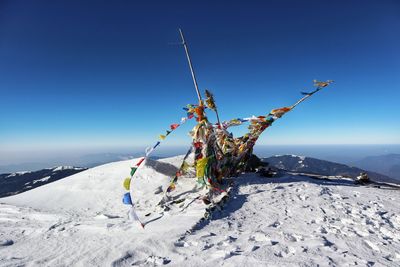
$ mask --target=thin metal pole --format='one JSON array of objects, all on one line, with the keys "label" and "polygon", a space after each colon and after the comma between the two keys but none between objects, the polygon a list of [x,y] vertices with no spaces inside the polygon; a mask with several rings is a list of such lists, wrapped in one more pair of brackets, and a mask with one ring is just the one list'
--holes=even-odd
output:
[{"label": "thin metal pole", "polygon": [[217,110],[215,110],[216,115],[218,124],[219,124],[222,129],[222,125],[220,121],[219,115]]},{"label": "thin metal pole", "polygon": [[179,27],[180,36],[181,34],[182,43],[185,49],[186,54],[190,69],[193,81],[197,94],[200,103],[202,101],[201,94],[200,94],[196,78],[192,64],[189,54],[188,48],[185,40],[184,37],[182,30]]}]

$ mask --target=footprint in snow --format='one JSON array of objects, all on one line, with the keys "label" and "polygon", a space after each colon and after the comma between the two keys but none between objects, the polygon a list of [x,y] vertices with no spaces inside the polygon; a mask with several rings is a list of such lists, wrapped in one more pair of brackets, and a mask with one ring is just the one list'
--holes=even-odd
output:
[{"label": "footprint in snow", "polygon": [[320,233],[324,234],[328,234],[328,231],[326,230],[327,229],[321,226],[319,232],[320,230]]},{"label": "footprint in snow", "polygon": [[154,194],[159,194],[163,192],[163,190],[161,186],[159,186],[154,192]]},{"label": "footprint in snow", "polygon": [[97,215],[93,218],[101,220],[102,219],[114,219],[121,218],[120,216],[107,214],[99,214]]},{"label": "footprint in snow", "polygon": [[333,195],[332,194],[332,190],[331,189],[327,187],[323,187],[320,192],[319,195],[320,196],[325,195],[325,194],[329,196]]},{"label": "footprint in snow", "polygon": [[258,242],[262,242],[266,244],[267,245],[271,245],[273,246],[279,243],[278,241],[274,241],[270,239],[267,235],[261,232],[256,232],[256,233],[252,235],[249,237],[249,241]]},{"label": "footprint in snow", "polygon": [[275,256],[278,257],[283,258],[287,257],[291,255],[295,255],[296,251],[296,249],[292,247],[284,247],[283,249],[274,253]]},{"label": "footprint in snow", "polygon": [[146,263],[151,264],[155,266],[161,265],[165,265],[171,262],[171,260],[166,257],[152,256],[151,256],[147,258]]},{"label": "footprint in snow", "polygon": [[325,237],[324,236],[322,237],[323,241],[323,245],[326,247],[332,248],[335,251],[339,250],[338,249],[334,243],[329,240]]},{"label": "footprint in snow", "polygon": [[345,225],[354,225],[354,220],[346,218],[340,218],[340,221]]},{"label": "footprint in snow", "polygon": [[216,234],[212,232],[208,232],[210,233],[201,236],[200,238],[206,238],[214,236],[216,236]]},{"label": "footprint in snow", "polygon": [[225,241],[221,241],[217,243],[218,244],[216,245],[222,247],[220,246],[225,247],[229,246],[229,243],[231,242]]},{"label": "footprint in snow", "polygon": [[388,219],[393,227],[394,228],[398,230],[400,230],[400,215],[391,215]]},{"label": "footprint in snow", "polygon": [[376,206],[380,208],[384,208],[384,205],[376,201],[369,201],[369,203]]},{"label": "footprint in snow", "polygon": [[10,246],[14,244],[14,241],[9,239],[5,239],[7,240],[0,240],[0,247],[6,246]]},{"label": "footprint in snow", "polygon": [[235,242],[238,238],[237,237],[229,236],[226,238],[226,242],[227,241],[230,243]]},{"label": "footprint in snow", "polygon": [[202,250],[206,250],[211,248],[214,247],[214,244],[211,243],[207,243],[203,246]]},{"label": "footprint in snow", "polygon": [[289,233],[285,233],[283,234],[285,239],[286,240],[287,240],[291,242],[296,242],[305,240],[304,239],[304,237],[302,235]]},{"label": "footprint in snow", "polygon": [[310,197],[306,195],[299,194],[298,196],[297,194],[298,199],[302,201],[304,201],[308,199]]},{"label": "footprint in snow", "polygon": [[364,240],[364,244],[365,243],[368,248],[369,246],[369,248],[379,252],[380,250],[377,244],[374,243],[370,241],[366,240]]},{"label": "footprint in snow", "polygon": [[281,223],[279,221],[275,221],[275,222],[269,225],[269,227],[278,228],[280,227]]},{"label": "footprint in snow", "polygon": [[353,228],[354,233],[361,237],[365,237],[369,236],[369,232],[365,231],[362,229],[355,227],[354,226],[354,230]]},{"label": "footprint in snow", "polygon": [[191,241],[187,242],[183,240],[179,241],[178,241],[174,243],[174,246],[177,247],[183,247],[198,246],[198,242],[194,241]]},{"label": "footprint in snow", "polygon": [[174,246],[177,247],[189,247],[189,244],[185,241],[178,241],[174,243]]},{"label": "footprint in snow", "polygon": [[243,252],[239,249],[237,249],[230,251],[222,250],[218,250],[214,252],[210,255],[210,258],[215,259],[220,258],[227,259],[231,257],[237,255],[239,255]]},{"label": "footprint in snow", "polygon": [[317,217],[317,218],[311,220],[310,223],[313,224],[319,224],[325,220],[322,218]]},{"label": "footprint in snow", "polygon": [[383,236],[383,239],[387,240],[388,239],[393,239],[397,236],[388,229],[384,227],[381,227],[379,230]]},{"label": "footprint in snow", "polygon": [[226,251],[222,250],[218,250],[214,251],[214,252],[210,254],[210,258],[215,259],[220,258],[224,258],[224,259],[228,257],[230,253]]}]

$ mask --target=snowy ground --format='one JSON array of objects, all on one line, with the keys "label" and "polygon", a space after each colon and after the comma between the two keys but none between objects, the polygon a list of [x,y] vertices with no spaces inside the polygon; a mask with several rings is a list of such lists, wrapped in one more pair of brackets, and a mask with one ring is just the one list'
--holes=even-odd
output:
[{"label": "snowy ground", "polygon": [[[349,180],[339,179],[328,181],[290,175],[280,178],[269,179],[250,174],[244,175],[237,179],[230,199],[223,210],[215,212],[212,220],[198,224],[205,211],[205,205],[198,199],[199,193],[194,188],[194,179],[184,179],[176,191],[184,201],[168,212],[161,214],[153,207],[163,197],[159,185],[164,188],[180,163],[181,156],[160,161],[150,161],[140,170],[135,184],[139,215],[148,223],[144,230],[126,219],[127,207],[121,204],[121,198],[124,192],[121,183],[129,173],[133,160],[112,163],[97,167],[15,196],[0,199],[0,266],[130,266],[134,265],[201,266],[346,266],[350,265],[369,266],[400,266],[400,191],[367,187],[355,186]],[[150,217],[143,215],[151,211]]]}]

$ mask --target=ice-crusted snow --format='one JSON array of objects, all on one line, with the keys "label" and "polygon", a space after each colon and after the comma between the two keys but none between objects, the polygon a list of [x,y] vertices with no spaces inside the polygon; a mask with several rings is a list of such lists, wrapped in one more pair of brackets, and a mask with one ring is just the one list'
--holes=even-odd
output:
[{"label": "ice-crusted snow", "polygon": [[96,167],[18,195],[0,199],[0,266],[156,266],[160,265],[175,266],[340,266],[400,266],[400,222],[399,191],[353,185],[352,181],[337,177],[330,180],[323,180],[291,175],[271,179],[258,177],[254,174],[244,174],[237,179],[229,201],[223,209],[214,211],[212,220],[199,223],[205,211],[205,204],[198,198],[199,192],[195,188],[195,179],[183,178],[176,191],[176,196],[186,200],[162,215],[155,209],[155,205],[160,199],[169,179],[181,162],[182,156],[158,161],[150,161],[137,172],[138,176],[133,185],[136,189],[134,199],[140,216],[147,224],[144,230],[126,218],[128,208],[120,203],[123,192],[122,181],[128,175],[134,160],[116,162]]},{"label": "ice-crusted snow", "polygon": [[303,161],[304,160],[301,160],[297,162],[300,164],[300,168],[302,168],[307,167],[306,163],[305,165]]},{"label": "ice-crusted snow", "polygon": [[292,154],[287,154],[281,155],[275,154],[277,155],[273,155],[273,157],[277,157],[288,156],[295,158],[297,158],[301,161],[304,161],[306,157],[305,156],[301,156]]},{"label": "ice-crusted snow", "polygon": [[21,172],[16,172],[9,175],[4,178],[11,178],[16,176],[21,175],[28,173],[30,173],[30,171],[19,171]]},{"label": "ice-crusted snow", "polygon": [[[44,182],[48,181],[51,177],[52,176],[47,176],[40,179],[34,180],[31,182],[34,184],[38,182]],[[28,182],[27,184],[29,184]]]},{"label": "ice-crusted snow", "polygon": [[75,170],[79,170],[84,169],[80,167],[68,166],[59,166],[57,167],[52,168],[54,172],[55,171],[67,170],[71,169]]}]

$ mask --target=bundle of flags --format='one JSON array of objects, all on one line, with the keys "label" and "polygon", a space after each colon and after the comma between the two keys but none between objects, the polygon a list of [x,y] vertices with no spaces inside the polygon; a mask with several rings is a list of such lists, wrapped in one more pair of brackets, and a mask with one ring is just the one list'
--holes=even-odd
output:
[{"label": "bundle of flags", "polygon": [[[206,104],[208,108],[216,112],[217,116],[218,122],[213,124],[209,122],[205,113],[206,107],[201,99],[198,105],[188,105],[184,108],[187,116],[182,118],[180,123],[172,123],[164,135],[159,136],[160,140],[152,147],[146,149],[145,156],[131,168],[130,177],[125,179],[123,185],[129,192],[124,195],[123,202],[132,206],[129,213],[130,218],[139,221],[144,228],[133,208],[131,182],[138,169],[146,159],[168,135],[188,120],[194,117],[196,118],[197,124],[190,133],[192,140],[192,144],[187,152],[179,169],[171,179],[169,185],[165,191],[163,200],[159,203],[165,203],[168,198],[170,193],[176,189],[176,184],[181,176],[188,172],[189,167],[194,169],[198,183],[205,187],[210,188],[206,197],[210,203],[213,195],[225,192],[224,178],[229,177],[243,171],[252,153],[254,146],[260,135],[278,119],[293,109],[299,104],[333,82],[331,79],[325,82],[314,80],[315,90],[310,92],[301,92],[303,97],[291,106],[274,109],[264,116],[255,116],[244,118],[237,118],[220,123],[214,97],[207,89],[206,92]],[[228,131],[228,127],[241,125],[249,122],[248,133],[240,137],[234,138],[232,134]],[[191,166],[186,160],[194,152],[194,162]]]}]

